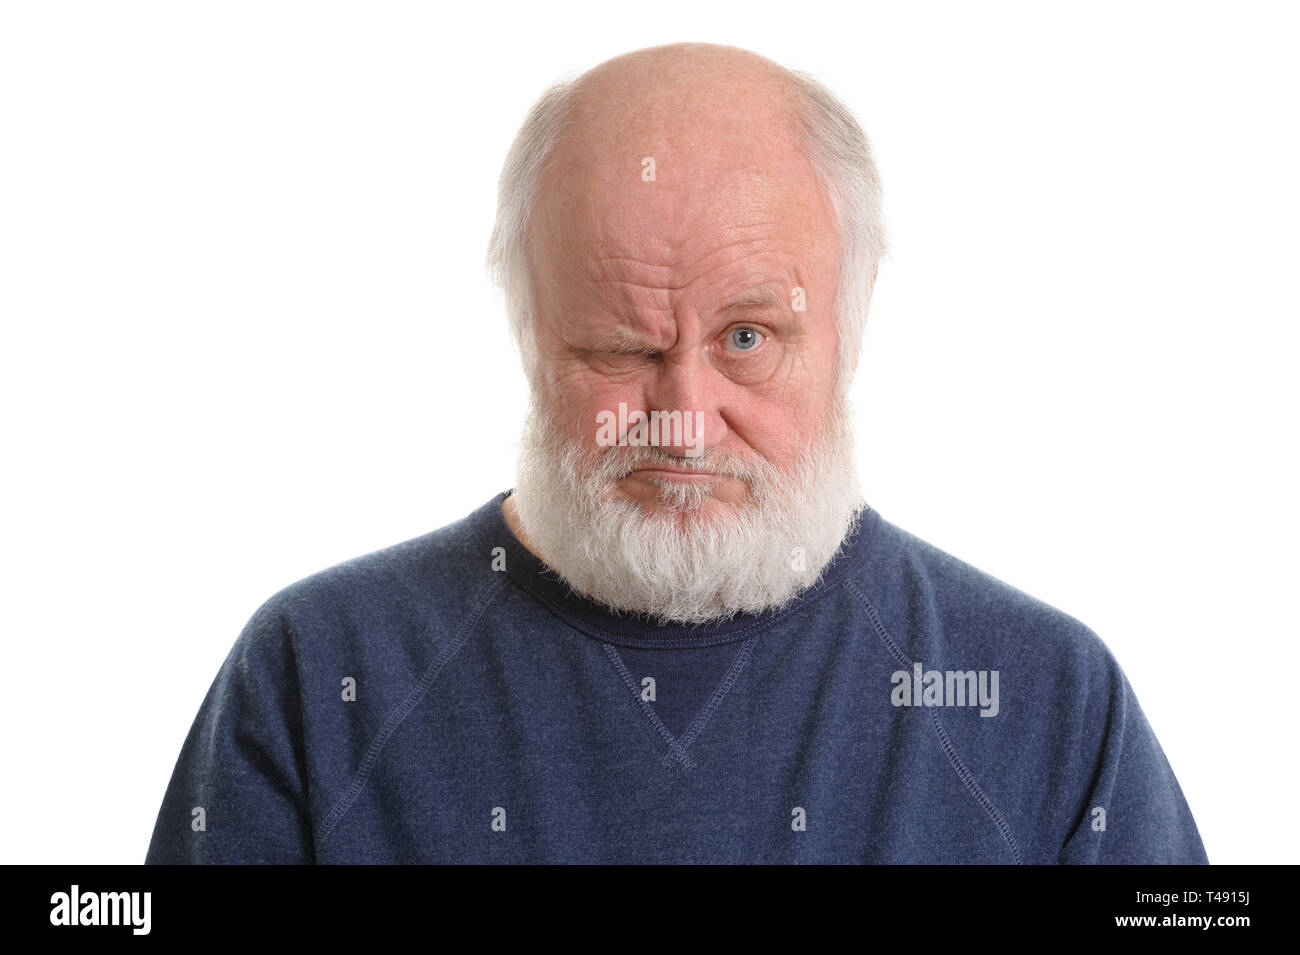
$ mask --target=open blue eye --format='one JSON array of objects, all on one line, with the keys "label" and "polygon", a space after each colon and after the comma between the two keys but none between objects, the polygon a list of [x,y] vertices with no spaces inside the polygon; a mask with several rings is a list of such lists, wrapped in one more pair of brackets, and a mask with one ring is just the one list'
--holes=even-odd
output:
[{"label": "open blue eye", "polygon": [[731,333],[731,342],[740,350],[752,350],[759,342],[761,338],[761,334],[752,328],[742,327],[734,329]]}]

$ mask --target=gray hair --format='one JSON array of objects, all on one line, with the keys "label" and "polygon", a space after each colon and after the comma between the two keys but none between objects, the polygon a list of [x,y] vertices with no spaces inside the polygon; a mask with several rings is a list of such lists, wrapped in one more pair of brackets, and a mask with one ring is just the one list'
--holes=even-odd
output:
[{"label": "gray hair", "polygon": [[[838,370],[840,386],[846,389],[862,338],[872,293],[874,271],[887,250],[881,203],[881,183],[869,140],[849,109],[826,87],[808,73],[792,70],[797,122],[808,148],[808,157],[829,199],[841,240],[842,255],[836,309],[839,332]],[[570,74],[550,86],[532,107],[509,150],[499,179],[497,215],[488,250],[487,267],[494,282],[503,290],[510,326],[528,378],[532,383],[537,360],[530,333],[535,313],[529,276],[527,238],[529,219],[550,154],[567,124],[579,76]]]}]

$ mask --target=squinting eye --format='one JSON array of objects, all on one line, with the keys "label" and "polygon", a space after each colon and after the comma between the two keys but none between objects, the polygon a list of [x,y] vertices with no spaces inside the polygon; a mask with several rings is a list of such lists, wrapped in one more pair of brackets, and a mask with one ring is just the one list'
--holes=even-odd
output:
[{"label": "squinting eye", "polygon": [[740,350],[752,350],[759,342],[761,334],[752,328],[742,327],[734,329],[731,333],[731,342]]}]

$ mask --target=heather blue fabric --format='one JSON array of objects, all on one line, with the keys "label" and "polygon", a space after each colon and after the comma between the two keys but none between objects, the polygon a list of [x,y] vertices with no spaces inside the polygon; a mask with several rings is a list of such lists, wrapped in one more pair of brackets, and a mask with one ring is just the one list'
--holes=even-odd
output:
[{"label": "heather blue fabric", "polygon": [[[620,671],[625,667],[638,695],[647,697],[646,702],[671,735],[679,737],[684,734],[692,720],[704,710],[709,700],[722,681],[744,645],[743,641],[734,641],[717,646],[665,649],[610,645],[611,660]],[[649,687],[645,683],[646,679],[655,681]],[[653,699],[648,698],[653,690]]]},{"label": "heather blue fabric", "polygon": [[[515,540],[500,512],[504,491],[462,521],[309,576],[272,595],[250,618],[203,702],[169,784],[147,854],[147,863],[673,862],[1070,863],[1206,863],[1206,854],[1184,796],[1121,668],[1086,625],[909,534],[870,509],[820,581],[783,609],[700,627],[665,626],[612,613],[570,592]],[[925,670],[999,671],[998,715],[981,717],[979,706],[897,706],[893,672],[910,672],[917,661]],[[641,699],[646,675],[656,678],[656,702]],[[343,700],[342,682],[356,680],[356,701]],[[203,807],[206,829],[192,829],[193,808]]]}]

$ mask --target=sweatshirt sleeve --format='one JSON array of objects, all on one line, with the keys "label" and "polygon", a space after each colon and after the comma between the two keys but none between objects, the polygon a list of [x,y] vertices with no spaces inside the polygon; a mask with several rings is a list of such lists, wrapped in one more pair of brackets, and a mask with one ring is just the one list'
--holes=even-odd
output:
[{"label": "sweatshirt sleeve", "polygon": [[187,736],[162,803],[145,860],[146,864],[312,863],[314,859],[312,829],[306,789],[306,765],[298,675],[290,628],[270,599],[251,617],[220,669]]},{"label": "sweatshirt sleeve", "polygon": [[1087,723],[1100,728],[1095,759],[1088,762],[1092,772],[1084,805],[1078,808],[1077,824],[1062,848],[1059,861],[1064,864],[1208,864],[1206,853],[1192,814],[1170,765],[1149,724],[1124,673],[1108,651],[1103,651],[1090,681]]}]

